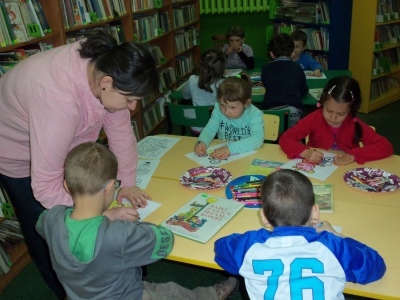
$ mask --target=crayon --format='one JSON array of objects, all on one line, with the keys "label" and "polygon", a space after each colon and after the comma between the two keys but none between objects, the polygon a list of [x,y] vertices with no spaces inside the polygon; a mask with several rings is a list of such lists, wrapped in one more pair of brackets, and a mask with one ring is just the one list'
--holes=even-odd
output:
[{"label": "crayon", "polygon": [[254,197],[261,196],[261,194],[259,193],[237,193],[236,196],[239,197]]}]

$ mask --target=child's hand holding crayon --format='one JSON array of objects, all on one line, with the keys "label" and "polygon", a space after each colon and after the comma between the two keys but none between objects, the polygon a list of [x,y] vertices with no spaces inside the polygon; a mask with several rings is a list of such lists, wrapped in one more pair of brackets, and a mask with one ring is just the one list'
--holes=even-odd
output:
[{"label": "child's hand holding crayon", "polygon": [[204,142],[200,141],[199,141],[195,144],[194,151],[197,155],[202,155],[206,154],[206,150],[207,148]]},{"label": "child's hand holding crayon", "polygon": [[324,154],[314,149],[307,149],[300,153],[300,156],[312,163],[320,163],[324,157]]}]

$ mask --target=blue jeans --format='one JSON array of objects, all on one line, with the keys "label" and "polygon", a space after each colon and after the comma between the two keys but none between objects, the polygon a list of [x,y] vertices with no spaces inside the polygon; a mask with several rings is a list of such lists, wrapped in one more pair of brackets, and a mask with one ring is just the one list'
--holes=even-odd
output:
[{"label": "blue jeans", "polygon": [[31,177],[21,178],[13,178],[0,174],[0,180],[4,186],[9,196],[21,226],[22,232],[25,238],[25,242],[29,250],[30,255],[40,271],[44,280],[53,291],[59,299],[65,298],[66,294],[56,275],[55,271],[53,270],[50,258],[48,246],[44,239],[36,232],[35,227],[36,222],[39,216],[45,209],[34,197],[31,187]]}]

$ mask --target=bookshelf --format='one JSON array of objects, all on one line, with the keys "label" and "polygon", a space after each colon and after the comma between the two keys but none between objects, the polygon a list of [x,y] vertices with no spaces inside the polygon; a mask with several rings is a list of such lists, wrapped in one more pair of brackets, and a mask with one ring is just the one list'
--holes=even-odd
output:
[{"label": "bookshelf", "polygon": [[[103,26],[107,24],[121,24],[124,32],[125,41],[134,41],[148,45],[154,45],[160,48],[164,58],[159,70],[169,68],[176,73],[178,67],[179,61],[176,57],[186,56],[190,55],[194,61],[189,65],[195,66],[199,62],[201,54],[200,49],[200,40],[199,36],[194,43],[191,35],[189,45],[187,37],[185,46],[179,51],[174,36],[187,34],[185,32],[196,30],[196,35],[200,29],[200,17],[199,0],[186,0],[182,1],[172,0],[152,0],[148,1],[130,0],[123,0],[126,9],[126,13],[116,17],[84,25],[67,28],[64,27],[62,10],[60,1],[44,0],[39,0],[44,13],[52,31],[52,32],[42,37],[33,39],[28,42],[18,43],[10,46],[0,47],[0,52],[4,52],[11,51],[16,48],[22,48],[30,44],[42,42],[51,43],[56,47],[66,44],[66,34],[83,29]],[[134,111],[131,112],[131,118],[136,121],[140,140],[146,136],[157,132],[165,122],[165,116],[152,125],[145,133],[143,127],[145,120],[143,114],[146,110],[151,109],[157,99],[161,97],[175,86],[175,82],[168,82],[165,86],[163,86],[159,93],[146,101],[147,105],[144,107],[139,103]],[[166,31],[158,31],[152,38],[138,40],[136,35],[135,20],[148,17],[157,17],[161,14],[169,17],[167,22],[170,28]],[[187,70],[184,74],[175,75],[175,81],[177,81],[189,75],[191,70]],[[140,7],[140,4],[146,3],[147,7]],[[191,18],[186,18],[188,14]]]},{"label": "bookshelf", "polygon": [[323,55],[327,56],[328,66],[329,70],[348,70],[349,56],[350,33],[352,10],[352,0],[333,0],[329,1],[307,0],[298,3],[312,3],[317,4],[326,3],[329,8],[329,22],[321,23],[313,23],[294,21],[289,17],[283,17],[276,14],[278,9],[282,4],[280,0],[271,0],[270,4],[269,17],[273,22],[275,24],[267,26],[267,44],[274,33],[274,25],[278,23],[284,23],[296,25],[301,25],[307,28],[321,30],[325,30],[329,32],[329,48],[325,50],[311,50],[316,55]]},{"label": "bookshelf", "polygon": [[[200,59],[200,40],[197,36],[197,42],[193,44],[193,40],[186,46],[177,51],[177,46],[175,42],[175,35],[185,34],[186,31],[193,31],[194,28],[197,33],[200,29],[200,23],[199,0],[186,0],[182,1],[170,0],[154,0],[154,7],[150,8],[140,8],[134,13],[132,3],[145,3],[145,1],[123,0],[126,9],[126,13],[119,16],[80,26],[65,28],[63,22],[63,17],[61,5],[61,1],[47,0],[39,0],[41,6],[52,31],[44,36],[30,40],[29,42],[22,42],[7,46],[0,47],[0,53],[12,51],[17,48],[23,48],[31,44],[42,42],[51,43],[55,47],[66,44],[66,35],[71,32],[94,27],[99,27],[109,24],[117,23],[122,25],[124,33],[125,40],[130,42],[135,41],[135,32],[134,21],[143,16],[153,16],[161,13],[169,17],[169,29],[162,32],[158,31],[156,36],[146,40],[136,41],[144,44],[155,45],[160,48],[164,58],[159,67],[160,72],[166,68],[176,71],[179,60],[175,58],[184,55],[193,57],[193,65],[197,65]],[[171,82],[160,91],[147,99],[145,105],[138,104],[135,110],[131,112],[131,117],[136,123],[138,129],[137,131],[140,139],[156,132],[164,125],[166,119],[165,116],[153,124],[145,133],[143,127],[144,121],[144,113],[154,107],[156,100],[174,87],[175,83]],[[0,276],[0,292],[30,260],[30,256],[24,243],[11,253],[13,262],[14,262],[10,272],[5,275]],[[189,75],[191,70],[188,69],[186,73],[182,73],[174,79],[179,80]],[[188,11],[192,12],[189,20],[184,14]]]},{"label": "bookshelf", "polygon": [[[15,276],[31,261],[31,258],[29,254],[26,246],[25,243],[21,243],[21,244],[15,247],[15,249],[11,250],[7,250],[9,253],[11,258],[12,264],[12,266],[9,272],[3,275],[0,275],[0,294],[8,283],[10,283]],[[0,218],[0,223],[4,221],[4,218]]]},{"label": "bookshelf", "polygon": [[[359,112],[366,113],[370,112],[400,99],[400,87],[389,87],[383,82],[389,78],[400,80],[400,37],[398,36],[393,40],[387,40],[382,34],[382,30],[395,26],[400,27],[399,11],[397,11],[397,15],[393,13],[384,16],[384,11],[379,20],[377,16],[380,12],[377,4],[382,3],[386,6],[386,2],[377,0],[364,1],[362,0],[353,0],[353,8],[350,49],[350,61],[349,66],[354,78],[359,81],[363,99]],[[377,60],[378,57],[384,57],[392,51],[398,52],[393,54],[387,67],[383,66],[382,61]],[[397,3],[397,8],[393,9],[399,9],[399,1],[395,0],[391,3]],[[381,81],[382,89],[378,86]]]}]

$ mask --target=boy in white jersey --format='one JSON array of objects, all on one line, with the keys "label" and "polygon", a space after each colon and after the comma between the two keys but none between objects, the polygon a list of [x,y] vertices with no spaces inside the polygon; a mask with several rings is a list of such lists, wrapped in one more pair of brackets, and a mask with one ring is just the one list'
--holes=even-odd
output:
[{"label": "boy in white jersey", "polygon": [[268,176],[261,188],[261,194],[263,205],[261,212],[262,220],[266,227],[273,227],[272,232],[263,228],[256,231],[249,231],[243,234],[233,234],[215,241],[215,261],[224,269],[233,274],[239,274],[244,277],[247,291],[251,299],[344,299],[343,293],[345,281],[364,284],[378,280],[385,274],[386,267],[382,257],[373,249],[357,241],[337,233],[327,221],[319,223],[319,209],[315,201],[312,185],[309,179],[300,173],[292,170],[279,170]]}]

